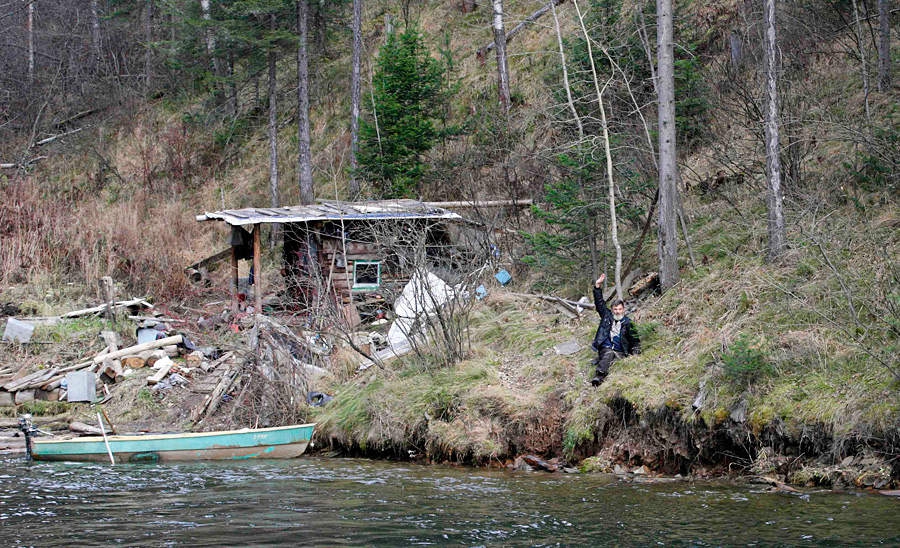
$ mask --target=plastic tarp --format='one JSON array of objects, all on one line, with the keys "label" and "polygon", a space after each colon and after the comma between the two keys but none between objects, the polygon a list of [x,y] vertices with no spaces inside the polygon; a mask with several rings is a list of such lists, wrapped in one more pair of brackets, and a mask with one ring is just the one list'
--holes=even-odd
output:
[{"label": "plastic tarp", "polygon": [[417,271],[412,276],[394,303],[395,320],[388,331],[388,342],[392,348],[402,347],[409,344],[409,339],[419,333],[421,323],[425,322],[435,309],[447,303],[455,297],[455,290],[434,273]]}]

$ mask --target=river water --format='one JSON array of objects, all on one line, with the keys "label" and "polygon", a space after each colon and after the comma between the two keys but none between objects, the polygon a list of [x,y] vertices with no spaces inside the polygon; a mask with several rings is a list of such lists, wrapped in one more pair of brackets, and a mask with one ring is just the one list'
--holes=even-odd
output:
[{"label": "river water", "polygon": [[525,473],[348,459],[302,458],[297,460],[159,465],[105,465],[64,463],[29,463],[10,457],[0,461],[0,546],[218,546],[463,545],[693,545],[900,545],[900,500],[876,494],[816,492],[801,494],[770,493],[763,486],[720,482],[683,481],[660,483],[629,482],[604,475]]}]

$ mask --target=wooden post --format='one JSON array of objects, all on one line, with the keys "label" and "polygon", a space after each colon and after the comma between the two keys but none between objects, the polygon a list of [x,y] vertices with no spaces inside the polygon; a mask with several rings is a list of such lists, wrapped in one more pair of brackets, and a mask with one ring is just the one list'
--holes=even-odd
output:
[{"label": "wooden post", "polygon": [[231,284],[232,294],[232,312],[237,313],[239,309],[238,293],[239,289],[239,275],[237,253],[237,249],[235,245],[231,245],[231,258],[232,280]]},{"label": "wooden post", "polygon": [[98,284],[99,295],[105,306],[104,313],[108,321],[114,319],[114,313],[113,304],[115,296],[114,285],[112,278],[109,276],[104,276],[99,279]]},{"label": "wooden post", "polygon": [[255,224],[253,234],[253,258],[254,280],[255,310],[255,314],[261,314],[262,288],[261,257],[261,241],[260,236],[261,228],[261,224]]}]

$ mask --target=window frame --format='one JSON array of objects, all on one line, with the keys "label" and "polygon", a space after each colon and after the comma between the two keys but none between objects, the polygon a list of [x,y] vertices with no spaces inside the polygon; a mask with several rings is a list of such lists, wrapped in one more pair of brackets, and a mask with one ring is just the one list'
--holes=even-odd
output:
[{"label": "window frame", "polygon": [[[357,260],[353,262],[353,274],[351,290],[354,291],[366,291],[380,288],[382,280],[382,261],[378,260]],[[362,284],[357,282],[357,265],[373,265],[373,264],[377,266],[377,279],[376,283],[364,283]]]}]

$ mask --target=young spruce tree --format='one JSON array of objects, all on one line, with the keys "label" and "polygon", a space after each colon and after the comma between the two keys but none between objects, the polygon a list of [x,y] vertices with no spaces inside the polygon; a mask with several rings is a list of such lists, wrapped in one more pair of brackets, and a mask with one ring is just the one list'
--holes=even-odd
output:
[{"label": "young spruce tree", "polygon": [[421,181],[428,168],[422,157],[433,146],[440,133],[433,122],[440,117],[441,110],[443,66],[441,62],[431,56],[424,44],[424,38],[416,28],[410,26],[402,34],[390,33],[385,45],[380,49],[373,78],[373,95],[367,118],[362,120],[360,136],[359,167],[362,174],[376,185],[376,192],[385,198],[416,197],[421,195]]}]

